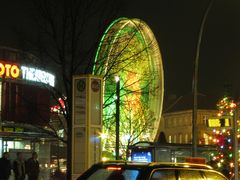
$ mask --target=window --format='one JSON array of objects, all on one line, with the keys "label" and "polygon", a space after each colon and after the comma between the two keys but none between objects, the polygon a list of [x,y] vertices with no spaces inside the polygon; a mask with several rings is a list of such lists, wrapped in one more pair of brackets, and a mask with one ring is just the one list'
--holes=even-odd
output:
[{"label": "window", "polygon": [[137,177],[139,173],[139,171],[137,170],[125,170],[122,174],[124,175],[125,179],[126,180],[133,180],[137,179]]},{"label": "window", "polygon": [[204,144],[209,144],[209,135],[205,133],[203,134]]},{"label": "window", "polygon": [[188,134],[185,134],[185,143],[188,143]]},{"label": "window", "polygon": [[2,85],[2,96],[3,94],[1,105],[1,111],[2,109],[1,115],[3,120],[28,123],[40,125],[44,125],[49,122],[48,121],[50,116],[50,109],[49,111],[50,103],[50,93],[48,89],[39,87],[40,86],[24,84],[20,84],[12,82],[3,82]]},{"label": "window", "polygon": [[130,169],[122,170],[124,171],[120,170],[114,170],[102,169],[98,169],[97,171],[93,173],[90,177],[87,178],[87,180],[105,180],[109,178],[111,178],[109,179],[115,178],[115,180],[116,180],[121,177],[124,177],[125,180],[136,180],[139,174],[139,170]]},{"label": "window", "polygon": [[177,137],[178,136],[174,135],[174,142],[172,143],[177,143]]},{"label": "window", "polygon": [[173,127],[176,127],[177,123],[177,119],[175,117],[173,120]]},{"label": "window", "polygon": [[182,134],[179,134],[179,143],[182,143]]},{"label": "window", "polygon": [[88,180],[92,180],[97,179],[102,180],[103,179],[107,179],[107,178],[111,173],[113,171],[109,171],[105,169],[100,169],[98,170],[88,178]]},{"label": "window", "polygon": [[221,180],[225,180],[225,178],[219,174],[214,172],[208,171],[203,172],[205,173],[206,179],[214,179]]},{"label": "window", "polygon": [[165,127],[168,128],[169,128],[171,123],[170,123],[169,119],[166,119],[165,122]]},{"label": "window", "polygon": [[172,143],[172,138],[170,134],[168,137],[168,143]]},{"label": "window", "polygon": [[184,120],[184,125],[188,126],[189,125],[190,125],[188,117],[185,117]]},{"label": "window", "polygon": [[200,171],[194,170],[180,170],[179,173],[179,180],[190,180],[188,179],[195,180],[200,180],[204,179],[204,178],[201,173]]},{"label": "window", "polygon": [[168,180],[174,180],[176,179],[175,174],[175,170],[171,169],[162,169],[164,170],[159,170],[155,171],[150,179],[153,180],[163,180],[161,179]]}]

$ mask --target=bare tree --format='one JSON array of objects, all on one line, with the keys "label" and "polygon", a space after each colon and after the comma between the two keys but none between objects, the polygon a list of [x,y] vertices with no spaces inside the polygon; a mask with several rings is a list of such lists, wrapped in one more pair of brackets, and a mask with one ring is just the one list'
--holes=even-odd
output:
[{"label": "bare tree", "polygon": [[[142,135],[147,133],[149,128],[153,126],[154,117],[150,116],[152,109],[147,105],[149,96],[154,96],[159,88],[154,74],[159,72],[149,70],[145,66],[150,63],[149,68],[154,68],[147,56],[154,51],[159,49],[157,44],[150,39],[144,46],[135,38],[141,35],[139,30],[144,27],[140,25],[135,29],[131,30],[129,34],[125,34],[116,38],[114,28],[108,36],[108,40],[103,43],[102,48],[111,48],[111,53],[102,54],[94,63],[94,56],[101,37],[108,24],[112,21],[117,11],[118,4],[114,1],[108,0],[102,0],[98,1],[90,0],[35,0],[34,3],[34,16],[37,26],[35,36],[26,40],[27,35],[23,36],[26,42],[25,46],[27,50],[39,57],[38,66],[52,70],[57,75],[56,79],[58,86],[55,88],[48,87],[53,96],[56,101],[60,98],[64,100],[65,108],[60,107],[59,127],[65,129],[67,136],[67,145],[68,149],[67,158],[67,179],[71,179],[71,139],[72,135],[70,130],[72,127],[72,75],[92,72],[92,67],[94,66],[93,73],[103,76],[105,83],[105,93],[104,110],[114,105],[114,96],[115,92],[113,89],[115,83],[112,82],[114,76],[119,75],[123,78],[121,90],[121,96],[125,100],[120,102],[123,110],[129,102],[135,102],[137,107],[133,114],[134,118],[127,116],[127,112],[122,111],[126,118],[126,126],[121,126],[124,128],[131,126],[137,127],[136,130],[129,132],[122,131],[122,133],[129,133],[131,137],[127,140],[127,147]],[[104,125],[110,132],[114,131],[113,123],[114,119],[114,113],[104,113]],[[135,108],[132,103],[126,110],[131,111]],[[48,124],[54,131],[58,135],[53,125]],[[65,127],[64,119],[67,122]],[[137,70],[144,69],[140,72]],[[136,49],[136,42],[138,47]],[[132,67],[138,67],[138,69]]]},{"label": "bare tree", "polygon": [[[66,121],[66,125],[67,143],[68,150],[67,157],[67,179],[71,179],[71,133],[72,123],[71,119],[72,115],[72,76],[78,74],[90,73],[93,62],[93,58],[102,33],[106,26],[108,24],[112,21],[116,14],[118,5],[117,1],[105,0],[98,0],[100,1],[88,0],[31,0],[32,4],[32,13],[31,15],[35,24],[32,28],[35,32],[28,34],[24,34],[21,31],[21,37],[22,47],[34,54],[41,60],[36,64],[43,68],[48,68],[56,74],[56,78],[57,88],[49,88],[56,102],[60,98],[65,100],[65,108],[61,110],[61,116],[63,116]],[[59,121],[63,121],[61,117]]]}]

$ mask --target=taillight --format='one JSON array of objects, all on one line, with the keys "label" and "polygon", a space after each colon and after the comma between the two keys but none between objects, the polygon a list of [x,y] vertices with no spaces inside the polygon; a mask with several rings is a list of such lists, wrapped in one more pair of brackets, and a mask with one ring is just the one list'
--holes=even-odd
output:
[{"label": "taillight", "polygon": [[114,167],[110,166],[105,169],[109,170],[116,171],[121,171],[122,168],[120,167]]}]

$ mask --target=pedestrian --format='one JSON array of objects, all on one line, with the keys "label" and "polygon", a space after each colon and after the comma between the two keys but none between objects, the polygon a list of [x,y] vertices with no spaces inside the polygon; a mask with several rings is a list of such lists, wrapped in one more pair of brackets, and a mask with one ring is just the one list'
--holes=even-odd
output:
[{"label": "pedestrian", "polygon": [[39,163],[37,159],[38,158],[38,154],[35,152],[33,152],[32,155],[32,157],[27,160],[26,165],[26,171],[28,176],[28,180],[38,180],[39,173],[40,171],[39,167]]},{"label": "pedestrian", "polygon": [[9,154],[8,152],[4,152],[2,156],[2,158],[0,158],[0,180],[8,180],[11,174],[11,164],[9,158]]},{"label": "pedestrian", "polygon": [[14,162],[13,165],[13,169],[15,176],[15,180],[24,180],[25,178],[25,164],[23,154],[22,152],[17,152],[17,158]]}]

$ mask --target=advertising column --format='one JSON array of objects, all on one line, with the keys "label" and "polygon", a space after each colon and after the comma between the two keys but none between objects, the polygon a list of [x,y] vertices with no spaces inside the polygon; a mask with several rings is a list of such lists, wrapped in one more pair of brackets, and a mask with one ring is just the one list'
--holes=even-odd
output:
[{"label": "advertising column", "polygon": [[83,76],[74,76],[73,79],[73,113],[72,118],[73,123],[72,128],[72,179],[75,179],[93,164],[101,160],[101,146],[100,135],[102,127],[102,106],[103,102],[102,97],[103,92],[102,83],[102,79],[98,77],[90,75]]}]

